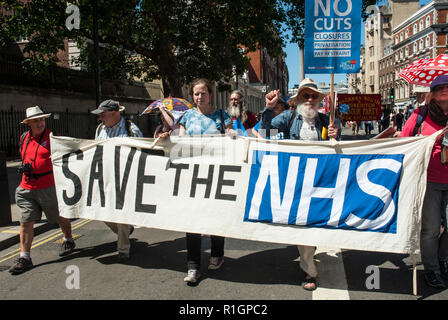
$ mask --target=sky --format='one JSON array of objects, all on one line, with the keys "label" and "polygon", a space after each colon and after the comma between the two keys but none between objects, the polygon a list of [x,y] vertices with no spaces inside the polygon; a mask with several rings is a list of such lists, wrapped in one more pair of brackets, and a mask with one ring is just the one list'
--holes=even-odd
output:
[{"label": "sky", "polygon": [[[285,51],[287,55],[286,58],[286,64],[288,68],[289,74],[289,88],[293,88],[295,84],[300,84],[300,58],[298,45],[295,43],[288,43],[286,46]],[[330,83],[330,74],[305,74],[305,77],[310,77],[317,83],[321,82]],[[335,74],[335,83],[342,81],[346,82],[346,74]],[[361,44],[364,44],[364,24],[362,24],[361,33]],[[420,0],[420,5],[424,5],[432,0]],[[376,3],[380,5],[387,3],[387,0],[381,0]]]}]

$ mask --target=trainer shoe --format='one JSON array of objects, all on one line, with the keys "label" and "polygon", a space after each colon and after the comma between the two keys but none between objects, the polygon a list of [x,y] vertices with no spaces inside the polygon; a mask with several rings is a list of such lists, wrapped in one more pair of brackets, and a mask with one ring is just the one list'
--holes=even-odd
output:
[{"label": "trainer shoe", "polygon": [[448,260],[442,261],[444,260],[440,260],[439,263],[440,267],[440,271],[442,278],[448,280]]},{"label": "trainer shoe", "polygon": [[13,275],[17,275],[22,273],[32,268],[33,268],[33,264],[31,258],[27,259],[28,258],[19,257],[15,262],[15,263],[9,270],[9,272]]},{"label": "trainer shoe", "polygon": [[446,285],[441,277],[440,273],[437,273],[433,271],[430,271],[425,274],[425,278],[427,285],[436,288],[441,289],[445,289],[446,287]]},{"label": "trainer shoe", "polygon": [[117,256],[117,258],[120,262],[124,262],[129,260],[130,259],[130,255],[129,253],[119,252]]},{"label": "trainer shoe", "polygon": [[200,277],[200,274],[199,270],[191,269],[189,269],[187,275],[184,279],[184,282],[192,283],[196,283]]},{"label": "trainer shoe", "polygon": [[74,249],[76,245],[74,241],[72,240],[66,240],[62,243],[60,251],[59,256],[65,256],[73,252]]},{"label": "trainer shoe", "polygon": [[210,263],[208,267],[208,270],[217,270],[221,267],[224,262],[224,257],[222,256],[220,257],[211,257],[210,259]]}]

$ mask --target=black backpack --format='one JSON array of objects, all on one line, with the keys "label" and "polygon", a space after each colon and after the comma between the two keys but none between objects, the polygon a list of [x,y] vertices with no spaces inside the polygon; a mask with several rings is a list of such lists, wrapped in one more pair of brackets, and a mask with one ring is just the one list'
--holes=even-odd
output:
[{"label": "black backpack", "polygon": [[416,136],[419,132],[421,126],[425,119],[427,115],[428,109],[426,105],[423,105],[419,107],[416,123],[413,130],[412,135],[412,136]]}]

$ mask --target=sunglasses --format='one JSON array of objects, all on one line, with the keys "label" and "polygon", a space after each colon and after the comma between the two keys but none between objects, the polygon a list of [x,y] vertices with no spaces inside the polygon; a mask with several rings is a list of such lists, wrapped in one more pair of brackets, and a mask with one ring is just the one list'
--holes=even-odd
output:
[{"label": "sunglasses", "polygon": [[311,95],[307,93],[306,93],[302,95],[304,96],[302,97],[306,100],[307,100],[311,97],[313,98],[311,99],[316,99],[318,98],[318,94],[311,94]]}]

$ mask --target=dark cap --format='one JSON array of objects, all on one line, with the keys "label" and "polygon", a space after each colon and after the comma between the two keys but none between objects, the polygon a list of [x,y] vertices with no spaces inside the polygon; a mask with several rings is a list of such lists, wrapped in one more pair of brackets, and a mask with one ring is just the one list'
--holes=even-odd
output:
[{"label": "dark cap", "polygon": [[442,85],[448,85],[448,75],[439,75],[433,80],[430,86],[430,91],[433,92],[435,88],[436,87]]},{"label": "dark cap", "polygon": [[283,105],[285,109],[286,108],[289,108],[289,106],[286,100],[281,97],[279,97],[278,102],[279,103]]},{"label": "dark cap", "polygon": [[99,114],[105,111],[119,111],[120,107],[119,104],[120,103],[114,100],[110,99],[102,102],[98,107],[98,108],[90,112],[93,114]]}]

